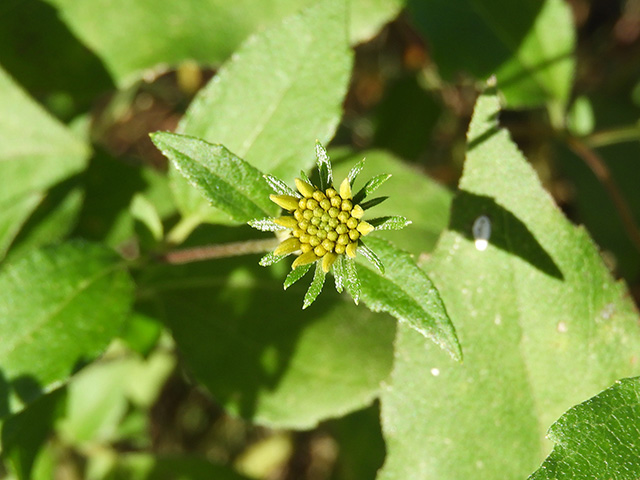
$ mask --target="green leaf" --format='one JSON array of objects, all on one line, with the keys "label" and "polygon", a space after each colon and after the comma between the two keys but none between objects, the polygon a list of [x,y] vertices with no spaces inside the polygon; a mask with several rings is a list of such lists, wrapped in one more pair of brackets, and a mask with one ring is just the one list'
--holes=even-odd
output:
[{"label": "green leaf", "polygon": [[[280,23],[251,37],[218,72],[215,78],[195,98],[180,125],[180,132],[222,145],[260,170],[284,179],[289,185],[300,168],[309,169],[315,160],[314,145],[317,140],[325,144],[332,138],[342,114],[342,103],[349,84],[352,58],[347,39],[347,2],[343,0],[323,0],[315,3],[301,14],[290,17]],[[173,188],[183,216],[200,215],[202,208],[202,200],[194,196],[186,182],[175,181]],[[211,213],[206,216],[207,221],[216,222],[226,221],[219,214]]]},{"label": "green leaf", "polygon": [[531,107],[541,105],[549,101],[556,101],[563,105],[567,103],[573,82],[575,31],[570,6],[562,0],[527,0],[519,2],[504,0],[488,2],[480,0],[462,0],[455,2],[440,0],[425,2],[418,0],[409,0],[409,7],[417,24],[427,37],[440,72],[449,79],[461,71],[466,71],[483,80],[496,73],[499,88],[504,94],[510,107]]},{"label": "green leaf", "polygon": [[322,290],[324,283],[326,275],[321,266],[321,262],[316,262],[314,276],[312,282],[309,287],[304,297],[303,306],[302,308],[305,309],[309,307],[316,299]]},{"label": "green leaf", "polygon": [[[430,262],[425,264],[445,303],[465,350],[464,364],[456,363],[401,324],[396,343],[396,358],[390,388],[382,394],[382,415],[388,455],[379,479],[437,477],[442,479],[479,478],[487,479],[526,478],[550,452],[545,429],[568,408],[602,390],[617,379],[639,373],[635,359],[640,348],[638,316],[623,284],[615,281],[603,263],[600,254],[584,230],[571,224],[562,214],[506,131],[498,126],[500,103],[494,91],[479,97],[468,133],[468,151],[459,193],[453,203],[449,229],[442,236]],[[487,248],[477,248],[472,231],[477,218],[487,216],[492,224]]]},{"label": "green leaf", "polygon": [[278,209],[269,199],[271,189],[260,171],[237,157],[222,146],[215,145],[190,137],[164,132],[152,133],[152,139],[155,144],[189,182],[213,205],[227,213],[233,220],[243,223],[266,215],[274,215]]},{"label": "green leaf", "polygon": [[3,339],[0,349],[1,380],[0,385],[0,417],[19,410],[25,405],[64,382],[76,369],[99,354],[119,332],[126,318],[133,295],[133,285],[118,256],[108,249],[99,245],[84,243],[71,243],[35,251],[13,263],[5,265],[0,274],[0,335]]},{"label": "green leaf", "polygon": [[[71,0],[46,0],[58,9],[59,15],[78,39],[101,58],[117,84],[122,87],[132,84],[147,74],[160,74],[168,65],[179,66],[182,62],[195,60],[202,64],[216,66],[227,59],[250,34],[278,25],[286,17],[296,13],[299,9],[315,5],[315,0],[268,0],[257,2],[253,0],[237,0],[231,3],[225,0],[185,0],[178,3],[159,3],[152,0],[96,0],[88,3]],[[402,0],[354,0],[350,2],[350,38],[352,43],[358,43],[373,37],[383,25],[393,19],[404,5]],[[93,21],[99,17],[100,23]]]},{"label": "green leaf", "polygon": [[285,290],[302,278],[309,271],[313,265],[311,264],[307,264],[305,265],[299,266],[291,271],[290,271],[285,280],[284,285]]},{"label": "green leaf", "polygon": [[529,480],[595,478],[614,478],[618,480],[633,480],[640,477],[640,458],[637,451],[637,446],[640,442],[640,379],[637,377],[620,380],[613,386],[594,397],[570,409],[549,429],[548,436],[555,444],[553,451],[538,470],[529,477]]},{"label": "green leaf", "polygon": [[22,91],[0,67],[0,103],[5,112],[11,112],[0,117],[0,177],[2,181],[0,192],[0,259],[4,257],[11,243],[19,232],[22,226],[44,198],[48,189],[68,177],[79,172],[85,167],[89,149],[78,140],[61,124],[54,119]]},{"label": "green leaf", "polygon": [[355,306],[331,290],[318,297],[313,307],[302,312],[299,303],[307,288],[300,281],[283,292],[280,274],[275,279],[273,270],[256,267],[253,259],[229,259],[174,267],[159,267],[144,289],[154,291],[186,364],[196,377],[227,410],[260,424],[281,427],[310,428],[326,418],[339,416],[367,405],[378,395],[381,383],[390,372],[395,328],[392,319]]},{"label": "green leaf", "polygon": [[368,236],[367,242],[376,253],[384,266],[385,274],[381,275],[376,267],[375,271],[365,263],[359,263],[358,271],[362,284],[362,298],[371,310],[388,312],[399,320],[437,344],[457,360],[462,360],[462,353],[454,327],[437,290],[429,278],[415,263],[411,256],[384,240]]}]

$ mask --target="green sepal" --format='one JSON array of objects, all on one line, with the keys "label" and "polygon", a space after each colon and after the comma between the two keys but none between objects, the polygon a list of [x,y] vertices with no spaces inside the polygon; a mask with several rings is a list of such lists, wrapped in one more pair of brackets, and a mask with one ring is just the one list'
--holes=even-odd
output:
[{"label": "green sepal", "polygon": [[367,224],[368,223],[375,227],[375,230],[379,231],[392,230],[400,230],[413,223],[404,216],[386,216],[384,217],[379,217],[367,220]]},{"label": "green sepal", "polygon": [[352,297],[355,303],[358,305],[361,294],[361,283],[354,260],[345,256],[341,256],[343,266],[345,285],[346,289]]},{"label": "green sepal", "polygon": [[365,202],[361,203],[359,203],[360,207],[364,210],[366,210],[375,206],[383,202],[389,198],[388,196],[385,196],[381,197],[377,197]]},{"label": "green sepal", "polygon": [[333,274],[336,291],[339,293],[343,292],[346,282],[344,272],[342,256],[339,256],[337,260],[334,263],[331,270]]},{"label": "green sepal", "polygon": [[259,264],[264,267],[272,265],[280,261],[286,257],[288,255],[275,255],[274,252],[269,252],[260,259]]},{"label": "green sepal", "polygon": [[333,181],[332,168],[330,160],[324,147],[318,142],[316,142],[316,149],[317,165],[319,174],[320,182],[320,188],[323,192],[332,185]]},{"label": "green sepal", "polygon": [[316,299],[321,292],[323,287],[326,275],[322,268],[321,262],[316,262],[316,267],[313,279],[310,285],[308,290],[305,295],[302,308],[305,309],[309,307]]},{"label": "green sepal", "polygon": [[385,272],[384,265],[380,259],[375,253],[375,252],[368,247],[364,242],[360,241],[358,248],[358,250],[383,276]]},{"label": "green sepal", "polygon": [[365,162],[365,158],[361,160],[353,166],[348,175],[348,179],[352,187],[354,187],[353,186],[358,175],[362,170],[364,168]]},{"label": "green sepal", "polygon": [[261,219],[254,219],[247,222],[249,226],[256,229],[267,232],[274,232],[286,230],[287,228],[274,222],[273,218],[263,218]]},{"label": "green sepal", "polygon": [[313,185],[313,184],[306,172],[303,170],[301,170],[300,173],[300,179],[311,185]]},{"label": "green sepal", "polygon": [[302,278],[309,271],[313,264],[305,264],[298,267],[290,271],[285,280],[284,285],[285,290]]},{"label": "green sepal", "polygon": [[353,202],[357,204],[361,202],[365,198],[376,190],[388,180],[391,176],[391,174],[381,174],[375,176],[368,181],[356,194],[353,198]]},{"label": "green sepal", "polygon": [[273,189],[276,194],[283,195],[288,195],[298,197],[300,197],[300,194],[291,188],[282,180],[272,175],[268,174],[264,174],[263,176],[269,185]]}]

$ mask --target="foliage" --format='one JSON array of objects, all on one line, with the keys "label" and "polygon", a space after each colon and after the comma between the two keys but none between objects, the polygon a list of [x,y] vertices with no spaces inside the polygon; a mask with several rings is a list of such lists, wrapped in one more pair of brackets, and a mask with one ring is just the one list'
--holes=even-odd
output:
[{"label": "foliage", "polygon": [[13,479],[333,479],[527,479],[637,478],[639,474],[638,313],[634,302],[640,276],[640,194],[637,185],[639,88],[633,60],[640,50],[631,1],[352,0],[180,1],[7,0],[0,7],[0,306],[0,476]]}]

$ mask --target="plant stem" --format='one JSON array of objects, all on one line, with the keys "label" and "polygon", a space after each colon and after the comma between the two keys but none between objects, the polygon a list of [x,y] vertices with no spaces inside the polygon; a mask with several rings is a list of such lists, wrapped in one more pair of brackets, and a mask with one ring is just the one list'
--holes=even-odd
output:
[{"label": "plant stem", "polygon": [[179,222],[170,230],[166,236],[166,240],[169,244],[176,245],[182,244],[193,231],[197,227],[202,223],[202,216],[198,214],[193,214],[181,218]]},{"label": "plant stem", "polygon": [[591,134],[584,138],[589,147],[595,148],[619,143],[640,140],[640,123],[627,126],[613,128],[599,131]]},{"label": "plant stem", "polygon": [[622,221],[624,227],[629,237],[637,250],[640,251],[640,230],[637,225],[632,212],[615,182],[608,167],[602,158],[588,145],[583,140],[573,137],[568,137],[567,142],[571,149],[587,164],[594,174],[603,185],[607,191]]},{"label": "plant stem", "polygon": [[274,238],[268,239],[254,240],[239,242],[234,242],[225,244],[211,245],[204,246],[172,251],[166,253],[157,258],[161,261],[170,264],[182,264],[212,259],[259,253],[265,253],[275,248],[280,243],[278,239]]}]

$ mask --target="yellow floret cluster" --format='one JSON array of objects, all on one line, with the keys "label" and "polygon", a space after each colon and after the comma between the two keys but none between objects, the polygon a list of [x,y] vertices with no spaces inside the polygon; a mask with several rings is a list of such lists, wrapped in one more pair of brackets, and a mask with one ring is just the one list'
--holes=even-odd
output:
[{"label": "yellow floret cluster", "polygon": [[278,224],[292,230],[292,236],[281,243],[274,253],[279,256],[300,250],[302,254],[293,262],[292,268],[322,259],[322,268],[327,273],[339,255],[345,254],[352,258],[355,258],[359,238],[373,231],[374,227],[361,219],[365,212],[360,205],[353,205],[350,182],[346,179],[341,183],[339,192],[330,187],[323,191],[300,179],[296,179],[296,185],[303,198],[298,198],[287,195],[271,195],[271,200],[293,214],[283,216],[273,220]]}]

